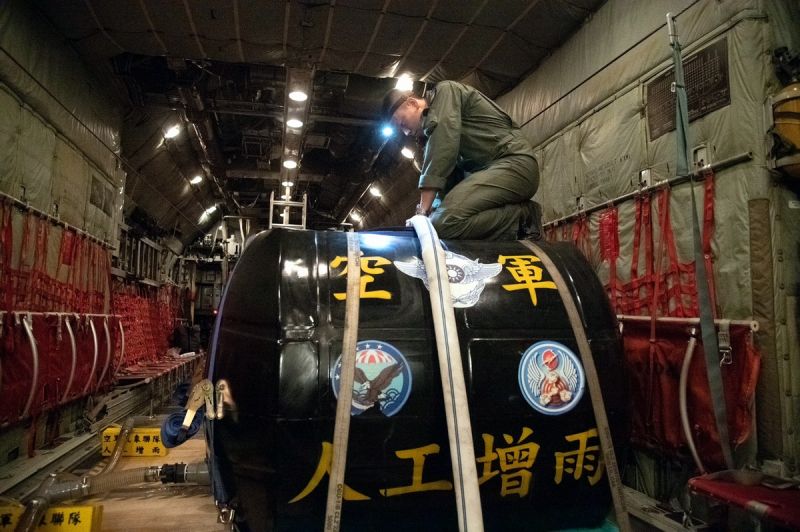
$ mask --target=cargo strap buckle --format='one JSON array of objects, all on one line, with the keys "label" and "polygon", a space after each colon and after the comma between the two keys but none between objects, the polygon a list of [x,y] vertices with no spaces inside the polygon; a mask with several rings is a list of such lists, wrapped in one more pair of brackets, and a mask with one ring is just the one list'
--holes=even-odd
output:
[{"label": "cargo strap buckle", "polygon": [[217,501],[218,523],[227,524],[233,523],[235,516],[235,509],[228,506]]},{"label": "cargo strap buckle", "polygon": [[189,398],[186,404],[186,413],[181,427],[186,431],[190,427],[198,410],[205,405],[205,415],[207,419],[213,419],[215,412],[213,402],[213,385],[209,379],[204,379],[196,384],[193,388]]},{"label": "cargo strap buckle", "polygon": [[215,387],[216,397],[215,396],[216,404],[216,408],[214,418],[217,419],[223,419],[225,412],[227,406],[229,411],[233,414],[234,420],[236,422],[236,410],[234,401],[230,392],[230,388],[226,380],[222,379],[217,382]]},{"label": "cargo strap buckle", "polygon": [[717,335],[718,337],[718,345],[720,356],[720,366],[727,365],[731,365],[733,361],[732,356],[733,351],[732,349],[730,337],[730,320],[719,320],[719,327]]},{"label": "cargo strap buckle", "polygon": [[224,379],[217,382],[215,387],[209,379],[204,379],[195,385],[186,404],[186,412],[182,426],[183,429],[188,430],[197,412],[201,407],[205,406],[205,417],[210,420],[221,419],[224,417],[225,405],[229,405],[230,409],[235,411],[234,404],[228,384]]}]

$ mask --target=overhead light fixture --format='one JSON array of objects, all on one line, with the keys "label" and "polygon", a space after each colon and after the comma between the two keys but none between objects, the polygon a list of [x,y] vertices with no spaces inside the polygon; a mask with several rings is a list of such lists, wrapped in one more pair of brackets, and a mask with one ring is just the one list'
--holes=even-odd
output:
[{"label": "overhead light fixture", "polygon": [[191,178],[190,182],[192,185],[196,185],[203,181],[203,177],[202,176],[198,174]]},{"label": "overhead light fixture", "polygon": [[382,135],[387,138],[392,136],[394,133],[394,129],[390,126],[384,126],[381,131]]},{"label": "overhead light fixture", "polygon": [[213,213],[217,210],[217,206],[216,203],[205,210],[200,217],[199,220],[200,223],[204,223],[212,213]]},{"label": "overhead light fixture", "polygon": [[300,128],[303,126],[303,122],[301,120],[294,118],[287,120],[286,124],[288,127],[295,128]]},{"label": "overhead light fixture", "polygon": [[407,74],[402,74],[398,79],[394,88],[401,91],[409,91],[413,89],[413,79]]},{"label": "overhead light fixture", "polygon": [[287,187],[291,187],[295,184],[291,181],[286,180],[288,181],[282,181],[282,186]]},{"label": "overhead light fixture", "polygon": [[362,220],[362,216],[356,211],[352,211],[350,214],[350,218],[355,221],[358,222],[359,222]]},{"label": "overhead light fixture", "polygon": [[413,159],[414,158],[414,154],[413,150],[408,147],[403,147],[401,151],[401,154],[405,157],[409,159]]},{"label": "overhead light fixture", "polygon": [[180,126],[179,124],[175,124],[171,126],[164,132],[164,138],[169,139],[175,138],[180,132]]},{"label": "overhead light fixture", "polygon": [[307,93],[301,90],[295,90],[291,92],[288,95],[291,100],[298,102],[302,102],[307,101],[308,97]]},{"label": "overhead light fixture", "polygon": [[382,196],[382,192],[380,190],[377,186],[371,186],[370,189],[369,188],[371,194],[376,197],[380,197]]},{"label": "overhead light fixture", "polygon": [[293,169],[297,168],[298,164],[298,162],[292,159],[288,159],[283,162],[283,166],[288,169]]}]

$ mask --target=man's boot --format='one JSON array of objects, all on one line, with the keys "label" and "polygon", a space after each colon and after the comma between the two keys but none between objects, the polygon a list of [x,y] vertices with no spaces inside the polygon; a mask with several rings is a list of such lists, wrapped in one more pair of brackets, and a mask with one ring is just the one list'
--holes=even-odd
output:
[{"label": "man's boot", "polygon": [[518,233],[518,239],[541,240],[543,235],[542,220],[542,210],[541,205],[537,202],[530,200],[525,204],[523,209],[524,215],[520,220],[520,227]]}]

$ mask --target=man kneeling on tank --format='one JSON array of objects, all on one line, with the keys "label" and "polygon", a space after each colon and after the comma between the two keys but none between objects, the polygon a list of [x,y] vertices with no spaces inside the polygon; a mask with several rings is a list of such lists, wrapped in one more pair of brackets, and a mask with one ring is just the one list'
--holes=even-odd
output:
[{"label": "man kneeling on tank", "polygon": [[[440,237],[445,239],[510,240],[541,237],[541,208],[532,198],[539,185],[539,171],[533,150],[519,128],[499,106],[476,89],[454,81],[442,81],[423,98],[395,89],[388,91],[383,102],[383,117],[408,136],[423,137],[426,141],[419,182],[420,200],[415,213],[428,216]],[[451,179],[454,170],[464,178]]]}]

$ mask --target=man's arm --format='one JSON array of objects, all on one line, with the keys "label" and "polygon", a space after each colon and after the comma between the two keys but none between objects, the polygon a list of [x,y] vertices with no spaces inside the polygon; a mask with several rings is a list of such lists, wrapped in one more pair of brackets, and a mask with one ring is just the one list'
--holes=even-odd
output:
[{"label": "man's arm", "polygon": [[427,139],[419,182],[419,189],[431,188],[440,189],[445,187],[446,181],[456,165],[459,152],[461,131],[462,93],[460,84],[448,81],[444,81],[437,84],[435,96],[429,106],[423,126]]},{"label": "man's arm", "polygon": [[421,214],[426,216],[430,213],[432,206],[434,200],[439,189],[435,188],[421,188],[420,191],[420,201],[417,207],[416,214]]}]

